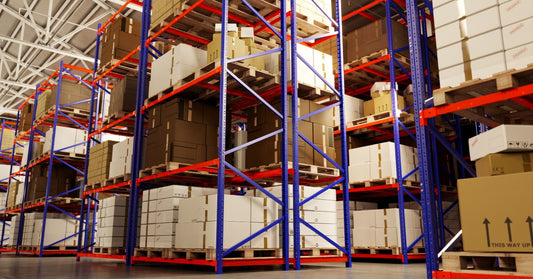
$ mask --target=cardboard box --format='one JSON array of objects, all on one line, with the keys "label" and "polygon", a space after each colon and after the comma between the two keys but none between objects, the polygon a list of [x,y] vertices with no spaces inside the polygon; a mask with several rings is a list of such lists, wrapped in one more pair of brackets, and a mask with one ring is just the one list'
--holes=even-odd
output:
[{"label": "cardboard box", "polygon": [[435,8],[434,13],[435,17],[434,19],[435,29],[445,25],[455,21],[464,16],[465,14],[464,8],[461,1],[451,1],[447,3],[439,6]]},{"label": "cardboard box", "polygon": [[496,53],[483,57],[475,59],[470,62],[472,73],[472,79],[484,79],[493,76],[493,74],[501,72],[506,70],[506,64],[504,52],[501,51]]},{"label": "cardboard box", "polygon": [[[216,247],[216,222],[212,221],[210,222],[203,222],[181,223],[175,224],[176,228],[175,245],[176,248],[189,248],[212,249]],[[224,240],[223,245],[224,249],[230,248],[247,237],[251,235],[250,230],[250,222],[240,222],[224,221]],[[241,247],[243,248],[251,248],[249,243]]]},{"label": "cardboard box", "polygon": [[508,153],[490,154],[476,161],[476,173],[478,177],[498,175],[515,173],[526,172],[532,171],[533,157],[533,151],[528,153]]},{"label": "cardboard box", "polygon": [[113,117],[113,115],[118,119],[124,115],[134,111],[136,103],[137,83],[137,78],[135,77],[126,76],[115,84],[114,88],[111,91],[110,98],[110,102],[108,110],[108,114]]},{"label": "cardboard box", "polygon": [[533,2],[529,1],[517,0],[513,0],[509,1],[500,1],[500,17],[502,26],[506,26],[514,23],[522,21],[525,19],[533,16]]},{"label": "cardboard box", "polygon": [[533,205],[530,201],[533,197],[533,172],[519,173],[458,180],[459,209],[463,234],[463,247],[465,251],[510,252],[533,252],[533,247],[531,243],[531,213],[533,209]]},{"label": "cardboard box", "polygon": [[[251,248],[267,249],[278,248],[280,247],[279,242],[280,244],[279,235],[279,226],[274,226],[265,232],[256,237],[250,241]],[[260,223],[252,222],[250,228],[251,235],[256,232],[265,227],[265,223]]]},{"label": "cardboard box", "polygon": [[376,247],[376,228],[374,227],[354,227],[352,231],[352,246],[355,247]]},{"label": "cardboard box", "polygon": [[474,161],[492,153],[505,152],[522,152],[533,151],[533,125],[501,125],[481,134],[471,138],[469,140],[470,159]]},{"label": "cardboard box", "polygon": [[[401,230],[398,228],[375,228],[376,235],[375,239],[376,243],[376,247],[402,247],[401,238]],[[421,228],[408,228],[405,230],[406,236],[406,242],[407,246],[411,245],[422,233]],[[423,247],[423,241],[418,241],[413,247]]]},{"label": "cardboard box", "polygon": [[[210,195],[203,197],[194,197],[187,199],[180,200],[179,218],[180,222],[205,222],[216,221],[217,211],[217,195]],[[248,197],[231,195],[225,195],[224,207],[225,217],[225,221],[238,222],[250,222],[251,216],[250,201]]]},{"label": "cardboard box", "polygon": [[502,28],[503,40],[504,45],[506,50],[510,49],[533,42],[533,12],[532,17],[528,18],[516,23],[506,26]]},{"label": "cardboard box", "polygon": [[524,68],[533,61],[533,43],[523,45],[516,48],[510,49],[505,51],[505,58],[508,69],[520,69]]},{"label": "cardboard box", "polygon": [[[374,113],[377,114],[384,112],[391,111],[392,109],[392,99],[390,94],[384,94],[384,95],[374,98],[373,97],[374,105]],[[401,111],[405,108],[405,104],[403,96],[397,95],[397,109]]]},{"label": "cardboard box", "polygon": [[[350,62],[378,51],[388,48],[387,25],[386,20],[382,19],[350,32],[346,35],[346,45],[347,49],[346,58],[346,62]],[[406,26],[394,21],[392,23],[393,45],[395,49],[396,49],[408,46],[408,34]],[[408,50],[401,53],[407,54]]]}]

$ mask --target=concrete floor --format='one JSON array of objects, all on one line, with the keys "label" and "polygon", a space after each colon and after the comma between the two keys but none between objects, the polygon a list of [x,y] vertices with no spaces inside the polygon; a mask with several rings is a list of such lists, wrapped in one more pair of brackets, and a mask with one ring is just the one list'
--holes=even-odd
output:
[{"label": "concrete floor", "polygon": [[372,263],[354,262],[352,269],[345,268],[343,263],[330,263],[306,265],[299,271],[292,270],[287,272],[283,271],[277,266],[254,267],[226,269],[224,275],[217,275],[210,269],[171,265],[142,265],[131,267],[127,267],[121,262],[99,259],[84,259],[80,262],[76,263],[74,258],[68,257],[46,257],[41,259],[34,257],[17,257],[4,253],[0,258],[0,279],[41,278],[52,278],[56,279],[65,278],[169,278],[250,278],[259,279],[268,278],[301,279],[320,279],[329,278],[333,279],[347,278],[368,279],[372,278],[387,279],[404,279],[425,278],[425,263],[414,263],[407,265],[387,263]]}]

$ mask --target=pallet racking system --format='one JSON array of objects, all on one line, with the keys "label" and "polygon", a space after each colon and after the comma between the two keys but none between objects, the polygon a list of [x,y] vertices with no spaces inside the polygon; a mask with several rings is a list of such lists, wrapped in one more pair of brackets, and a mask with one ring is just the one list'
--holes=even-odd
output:
[{"label": "pallet racking system", "polygon": [[[84,191],[84,197],[89,197],[87,204],[92,203],[95,199],[93,195],[102,192],[129,192],[130,197],[126,255],[103,255],[91,253],[91,243],[86,241],[79,249],[78,257],[99,257],[125,259],[127,264],[146,261],[215,266],[217,272],[221,274],[223,266],[275,264],[283,264],[286,270],[292,262],[297,270],[304,262],[341,261],[351,267],[350,250],[342,247],[350,247],[350,237],[346,238],[344,245],[339,245],[302,220],[295,209],[295,235],[294,256],[289,256],[288,213],[288,205],[292,201],[296,209],[341,182],[347,190],[346,171],[346,149],[342,149],[343,163],[340,167],[330,158],[326,158],[340,169],[341,175],[329,176],[319,181],[329,185],[308,199],[300,201],[298,195],[289,201],[288,192],[290,173],[294,189],[298,192],[299,179],[298,170],[299,165],[297,159],[293,162],[293,167],[289,168],[288,159],[288,108],[292,105],[293,111],[297,109],[296,97],[291,105],[287,100],[288,93],[299,86],[295,77],[290,87],[287,83],[287,71],[289,66],[286,62],[290,52],[292,73],[296,77],[296,61],[300,60],[311,68],[309,63],[299,56],[296,50],[297,43],[305,43],[311,40],[335,36],[341,47],[342,27],[340,23],[340,8],[337,4],[335,21],[329,17],[337,31],[331,32],[322,32],[317,35],[290,40],[286,28],[277,29],[272,26],[279,21],[282,27],[287,25],[286,17],[272,18],[280,14],[288,15],[286,2],[275,8],[270,17],[262,15],[246,0],[241,3],[253,13],[247,17],[257,21],[252,25],[250,21],[232,13],[240,10],[230,9],[228,0],[216,7],[206,1],[197,1],[148,39],[151,1],[144,1],[142,27],[141,46],[109,69],[103,74],[108,74],[121,63],[128,59],[135,52],[140,51],[139,68],[138,77],[147,77],[147,59],[149,44],[161,35],[176,35],[190,42],[207,44],[208,40],[180,30],[173,25],[192,14],[194,9],[202,9],[221,17],[223,35],[227,29],[228,19],[259,28],[256,33],[266,30],[279,41],[281,46],[265,52],[230,60],[221,55],[221,62],[208,69],[201,75],[169,93],[144,103],[146,78],[138,78],[137,104],[135,113],[134,146],[131,180]],[[216,260],[171,259],[134,256],[135,240],[137,236],[137,219],[130,216],[137,216],[139,192],[144,186],[166,180],[204,182],[203,185],[212,185],[218,187]],[[144,120],[141,116],[145,110],[162,102],[196,85],[205,88],[211,88],[219,91],[219,144],[218,159],[194,165],[183,166],[176,169],[165,169],[161,173],[146,175],[138,179],[142,151],[143,129]],[[224,194],[225,185],[243,185],[247,183],[271,197],[255,179],[273,178],[283,183],[283,196],[281,200],[274,198],[283,208],[283,217],[275,221],[228,250],[222,249]],[[249,95],[248,99],[255,99],[252,104],[261,102],[273,111],[283,122],[283,128],[246,144],[230,149],[225,149],[226,137],[228,98],[230,94]],[[283,144],[281,169],[277,169],[259,172],[241,172],[226,161],[225,156],[277,134],[282,134]],[[273,89],[261,92],[257,92],[244,84],[233,70],[241,68],[238,61],[274,52],[281,52],[281,82]],[[282,257],[247,259],[222,259],[227,255],[254,237],[278,224],[283,224],[283,240]],[[327,240],[346,255],[326,257],[300,257],[299,230],[300,222]],[[335,104],[301,117],[292,119],[294,138],[296,148],[292,151],[297,155],[299,139],[311,144],[321,155],[326,155],[298,132],[298,122],[339,104],[343,112],[343,85],[341,76],[338,89],[332,84],[325,82],[339,101]],[[264,98],[269,95],[282,95],[282,112],[275,111]],[[242,85],[244,92],[238,92],[228,87],[228,76]],[[302,34],[297,29],[299,23],[294,12],[291,16],[291,34]],[[199,171],[209,174],[201,179],[182,176],[184,174]],[[222,36],[221,53],[225,53],[226,36]],[[127,118],[126,116],[103,128],[109,128]],[[349,214],[345,211],[345,222],[349,224]],[[216,86],[207,86],[203,81],[209,81]],[[344,199],[346,206],[349,200],[346,193]],[[337,70],[342,70],[342,58]],[[342,51],[339,47],[337,54],[342,57]],[[128,0],[123,7],[131,3],[138,4]],[[291,9],[296,10],[294,0]],[[88,227],[79,230],[86,233]],[[303,179],[302,182],[317,182]],[[250,100],[243,103],[249,106]],[[90,133],[92,135],[105,129]],[[346,128],[342,124],[341,131]],[[95,82],[102,78],[98,77]]]},{"label": "pallet racking system", "polygon": [[[15,164],[22,165],[14,157],[16,146],[22,146],[19,141],[38,142],[40,137],[45,137],[45,133],[42,131],[43,127],[50,127],[52,131],[50,151],[32,159],[33,145],[29,143],[27,160],[24,166],[17,171],[10,170],[9,183],[13,180],[21,181],[18,177],[24,177],[22,204],[7,208],[5,212],[6,216],[18,214],[20,226],[16,245],[4,251],[17,253],[15,254],[52,255],[73,255],[77,252],[65,246],[57,248],[53,246],[61,242],[75,237],[78,233],[67,236],[52,243],[45,245],[44,241],[46,233],[46,222],[49,211],[61,213],[78,221],[79,199],[71,196],[80,190],[82,186],[78,186],[61,193],[52,195],[50,191],[53,166],[60,164],[74,170],[79,177],[85,173],[79,169],[84,159],[64,150],[86,144],[85,141],[78,142],[71,146],[56,148],[56,127],[69,127],[87,131],[87,124],[89,120],[88,112],[71,107],[81,103],[90,102],[92,99],[82,100],[67,104],[59,104],[62,83],[66,80],[78,82],[85,86],[91,87],[91,83],[79,77],[83,74],[93,73],[90,70],[75,66],[61,63],[60,67],[41,85],[37,85],[36,91],[21,104],[18,110],[11,162],[11,167]],[[24,228],[24,220],[25,212],[43,212],[42,227],[40,243],[37,247],[33,246],[22,246],[22,239]],[[47,179],[45,196],[40,199],[28,201],[28,187],[32,169],[38,165],[47,166]],[[55,104],[41,115],[37,116],[36,114],[39,97],[44,91],[55,87],[57,91],[56,99],[51,101]],[[26,131],[19,131],[20,112],[33,98],[34,104],[32,112],[31,128]],[[56,84],[52,84],[55,80]]]}]

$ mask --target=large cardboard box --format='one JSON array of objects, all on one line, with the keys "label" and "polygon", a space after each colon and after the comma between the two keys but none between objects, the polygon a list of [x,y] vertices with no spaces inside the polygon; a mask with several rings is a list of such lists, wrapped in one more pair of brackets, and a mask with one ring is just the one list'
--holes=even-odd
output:
[{"label": "large cardboard box", "polygon": [[[374,108],[374,114],[378,114],[383,112],[392,111],[392,99],[391,94],[383,94],[383,95],[373,98]],[[397,109],[402,111],[405,107],[405,102],[403,96],[399,95],[397,95]]]},{"label": "large cardboard box", "polygon": [[520,173],[483,177],[458,180],[459,209],[463,233],[463,247],[465,251],[510,252],[533,252],[533,246],[531,242],[533,220],[531,216],[533,209],[533,186],[533,172]]},{"label": "large cardboard box", "polygon": [[522,152],[533,151],[533,125],[501,125],[481,134],[471,138],[469,140],[470,159],[474,161],[492,153],[505,152]]},{"label": "large cardboard box", "polygon": [[137,77],[132,77],[126,76],[115,85],[111,92],[109,109],[108,110],[109,115],[111,116],[115,115],[115,117],[120,118],[124,113],[124,115],[131,112],[135,110],[136,101],[137,85]]},{"label": "large cardboard box", "polygon": [[[346,39],[347,50],[346,57],[347,63],[378,51],[388,48],[388,36],[387,23],[385,19],[381,19],[351,32],[347,34]],[[394,21],[392,23],[393,45],[395,49],[396,49],[408,46],[408,34],[406,26]],[[409,50],[401,52],[402,53],[407,54]]]},{"label": "large cardboard box", "polygon": [[[114,60],[120,60],[123,58],[136,48],[140,43],[140,38],[141,22],[121,16],[108,26],[101,37],[100,67],[106,66]],[[137,52],[129,58],[133,59],[139,59],[139,52]],[[148,56],[149,62],[151,62],[152,58]]]},{"label": "large cardboard box", "polygon": [[480,159],[475,162],[476,168],[476,173],[478,177],[485,176],[489,176],[507,174],[515,173],[526,172],[532,171],[533,157],[533,151],[528,153],[506,153],[490,154]]},{"label": "large cardboard box", "polygon": [[[58,165],[54,165],[50,180],[49,193],[49,197],[62,193],[63,193],[76,187],[76,178],[77,172],[70,167]],[[41,198],[46,196],[46,192],[48,177],[48,165],[37,165],[32,168],[32,174],[29,181],[26,200],[29,201]],[[63,196],[75,197],[79,197],[79,193],[75,191]]]}]

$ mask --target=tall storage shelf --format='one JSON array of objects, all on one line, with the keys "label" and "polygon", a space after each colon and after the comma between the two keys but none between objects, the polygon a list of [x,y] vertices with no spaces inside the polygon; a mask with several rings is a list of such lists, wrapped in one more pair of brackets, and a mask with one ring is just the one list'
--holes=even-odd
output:
[{"label": "tall storage shelf", "polygon": [[[5,216],[14,220],[11,216],[16,216],[18,230],[16,236],[12,235],[13,241],[6,251],[22,254],[42,255],[75,255],[77,245],[74,240],[77,235],[74,224],[79,221],[79,193],[81,186],[77,185],[77,178],[83,176],[83,168],[86,139],[85,133],[90,116],[84,105],[92,101],[82,94],[75,94],[74,88],[85,88],[87,93],[92,82],[81,79],[82,75],[93,72],[90,70],[61,63],[59,68],[41,85],[36,85],[36,91],[19,106],[14,139],[10,144],[12,148],[11,165],[8,178],[9,187],[22,187],[19,191],[9,192],[6,200],[10,199],[9,194],[21,195],[14,204],[6,207]],[[47,229],[46,224],[52,213],[61,220],[66,229],[56,234],[53,227]],[[31,220],[31,226],[37,226],[37,231],[24,234],[25,215],[29,213],[34,213],[37,217]],[[23,141],[27,141],[25,154],[16,156],[18,150],[21,150]],[[66,135],[65,129],[69,129],[74,135]],[[38,143],[46,138],[44,148]],[[67,141],[59,136],[59,129],[62,137],[68,137]],[[67,222],[71,223],[67,231]],[[70,92],[67,97],[65,91]],[[33,106],[29,103],[33,99]],[[53,235],[47,237],[47,233]]]},{"label": "tall storage shelf", "polygon": [[[430,3],[420,2],[420,19],[417,24],[423,27],[420,33],[422,42],[418,47],[423,56],[423,60],[415,61],[409,53],[408,27],[411,23],[408,19],[407,11],[410,7],[403,1],[378,1],[369,2],[360,8],[345,12],[343,19],[346,23],[371,22],[372,24],[347,34],[347,39],[353,42],[356,32],[367,35],[363,29],[372,26],[380,34],[387,34],[381,40],[383,49],[366,53],[358,48],[346,50],[352,53],[344,68],[346,94],[367,99],[367,95],[373,87],[374,82],[390,82],[388,108],[368,113],[365,102],[365,117],[354,119],[347,119],[347,132],[349,148],[361,147],[363,141],[367,145],[392,141],[394,146],[391,158],[394,162],[392,176],[381,179],[374,178],[367,181],[357,181],[350,186],[349,192],[351,200],[377,203],[380,207],[388,207],[393,203],[398,205],[399,225],[398,245],[394,247],[378,247],[354,247],[352,258],[377,258],[398,259],[405,263],[412,259],[425,259],[424,250],[419,244],[425,242],[422,234],[408,240],[405,215],[407,202],[417,203],[423,211],[421,200],[421,187],[417,179],[411,178],[418,174],[422,167],[416,165],[408,169],[402,167],[406,154],[401,151],[400,143],[416,147],[416,111],[413,107],[414,97],[407,99],[408,102],[404,105],[405,94],[410,94],[408,89],[414,77],[412,69],[417,62],[424,69],[422,78],[430,89],[436,82],[436,75],[433,71],[436,67],[436,56],[432,48],[432,9]],[[351,163],[359,158],[350,158]],[[336,135],[340,135],[342,131],[336,131]],[[400,95],[403,90],[404,96]],[[344,192],[339,190],[339,194]]]},{"label": "tall storage shelf", "polygon": [[[502,124],[518,123],[527,124],[532,124],[532,112],[531,95],[533,91],[531,76],[531,65],[517,70],[511,70],[491,75],[487,78],[468,80],[456,86],[444,87],[434,91],[428,89],[421,64],[424,55],[420,50],[422,42],[418,36],[412,36],[420,33],[420,25],[410,23],[409,28],[414,101],[415,110],[419,116],[415,119],[420,170],[426,252],[427,278],[495,278],[514,277],[508,273],[502,274],[496,271],[488,271],[478,270],[468,273],[463,266],[458,266],[451,270],[439,271],[439,260],[446,261],[442,254],[456,243],[463,232],[461,230],[447,245],[444,241],[443,234],[442,213],[446,212],[441,202],[442,193],[439,187],[439,178],[442,174],[438,166],[440,156],[439,149],[445,149],[458,166],[458,175],[453,179],[476,177],[476,173],[464,154],[462,144],[466,139],[461,139],[461,118],[463,117],[475,123],[476,133],[484,132],[486,127],[495,127]],[[449,140],[435,125],[436,118],[445,116],[450,113],[456,116],[447,119],[455,131],[457,138],[455,144],[451,144]],[[485,253],[489,254],[465,252],[461,256],[461,260],[468,260],[479,256],[487,260],[491,255],[496,262],[496,257],[505,253]],[[419,9],[413,3],[408,1],[408,22],[417,22],[421,14]],[[516,273],[517,278],[521,278],[519,269]],[[498,10],[501,6],[489,7]]]},{"label": "tall storage shelf", "polygon": [[[337,87],[321,76],[317,76],[325,85],[323,89],[298,83],[296,61],[301,61],[316,75],[319,71],[298,54],[298,43],[304,44],[326,37],[335,37],[341,47],[342,25],[340,21],[340,8],[337,2],[334,14],[325,16],[331,23],[316,25],[300,18],[294,13],[288,18],[279,15],[288,13],[289,3],[283,2],[280,7],[265,1],[236,1],[235,5],[225,1],[191,1],[188,6],[165,19],[168,24],[160,24],[152,30],[154,34],[149,38],[151,1],[143,1],[143,14],[140,47],[105,70],[101,76],[94,78],[93,85],[104,80],[102,76],[117,75],[116,69],[139,50],[136,108],[134,112],[99,129],[90,132],[91,137],[117,125],[135,114],[131,179],[97,186],[86,187],[83,196],[81,217],[85,218],[95,213],[87,206],[96,204],[96,195],[105,192],[129,194],[126,255],[95,253],[94,244],[87,236],[82,240],[82,235],[91,235],[90,231],[95,228],[82,221],[78,257],[99,257],[124,259],[128,265],[137,262],[159,262],[206,265],[215,267],[217,272],[222,273],[223,266],[281,264],[287,269],[291,263],[298,270],[301,263],[340,261],[351,267],[350,237],[345,237],[346,243],[337,243],[299,217],[298,208],[340,183],[347,190],[347,171],[346,148],[341,149],[342,164],[338,165],[298,130],[300,121],[339,105],[342,119],[344,107],[344,90],[342,76]],[[200,259],[147,255],[136,244],[141,191],[175,183],[217,189],[216,246],[213,258]],[[167,164],[142,170],[144,126],[146,113],[178,97],[195,100],[202,99],[218,105],[218,158],[197,164]],[[255,28],[256,39],[264,46],[264,51],[234,59],[221,55],[221,59],[209,64],[157,94],[146,99],[148,54],[155,57],[163,55],[150,44],[156,41],[177,43],[184,42],[196,46],[202,46],[208,44],[213,34],[213,26],[196,25],[198,15],[210,23],[213,17],[220,16],[220,53],[226,53],[227,49],[229,21]],[[281,217],[229,249],[223,248],[224,222],[224,192],[230,187],[250,187],[265,194],[279,204],[282,209]],[[276,131],[244,144],[231,148],[225,146],[229,139],[229,119],[233,116],[240,117],[242,110],[261,103],[277,117],[282,124]],[[239,170],[226,158],[235,152],[276,135],[281,138],[281,163],[272,169]],[[242,245],[274,226],[281,226],[282,247],[276,256],[267,258],[261,257],[224,259]],[[299,170],[300,166],[309,166],[298,162],[298,146],[307,143],[335,167],[324,167],[328,172],[304,176]],[[327,240],[335,249],[319,251],[329,252],[332,256],[319,256],[318,249],[300,248],[299,228],[305,226]],[[310,114],[290,119],[288,111],[299,111],[297,98],[287,98],[294,91],[302,98],[314,99],[320,97],[330,98],[332,104]],[[280,53],[280,74],[272,74],[244,64],[242,60],[251,59],[273,53]],[[302,200],[298,195],[300,182],[309,185],[327,185],[315,194]],[[276,198],[264,189],[273,182],[282,182],[282,198]],[[289,221],[290,217],[294,219],[294,247],[289,249]],[[269,102],[274,96],[281,96],[281,111],[274,108]],[[289,165],[290,144],[296,147],[292,150],[296,159]],[[289,209],[293,203],[296,215],[289,217]],[[98,38],[108,22],[113,20],[118,13],[98,30]],[[298,41],[288,39],[290,34],[298,34]],[[345,223],[350,224],[347,209],[344,213]],[[294,78],[289,84],[288,72],[290,68]],[[295,194],[289,199],[290,182]],[[303,251],[310,252],[312,256],[300,256]],[[345,190],[344,201],[348,206],[348,194]],[[342,59],[339,59],[338,70],[342,69]],[[128,0],[119,13],[127,4],[138,4]],[[336,52],[342,57],[342,51],[339,47]],[[296,10],[296,3],[292,2],[292,10]],[[289,143],[289,133],[295,135]],[[317,11],[325,13],[319,6]],[[340,125],[343,132],[346,126]]]}]

